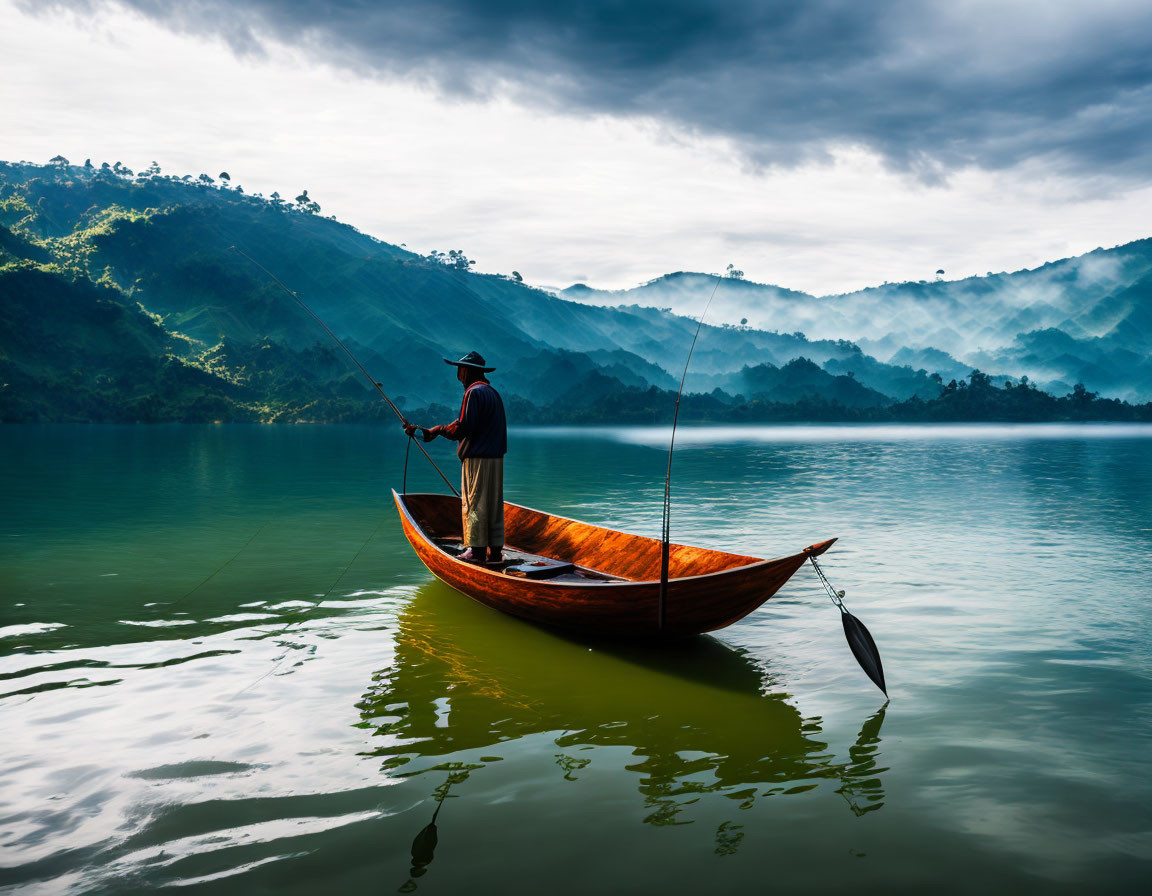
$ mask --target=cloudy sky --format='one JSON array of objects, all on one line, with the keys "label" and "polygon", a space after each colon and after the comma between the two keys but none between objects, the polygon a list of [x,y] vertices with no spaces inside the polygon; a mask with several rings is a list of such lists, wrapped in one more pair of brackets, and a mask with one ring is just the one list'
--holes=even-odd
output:
[{"label": "cloudy sky", "polygon": [[55,154],[191,174],[228,172],[249,191],[310,192],[326,213],[416,251],[462,247],[486,271],[519,270],[533,283],[622,288],[675,269],[716,271],[733,262],[755,280],[820,293],[845,291],[890,280],[925,279],[942,267],[950,278],[1025,267],[1152,234],[1152,3],[1112,0],[1090,2],[773,0],[533,2],[526,0],[227,0],[0,0],[0,159],[44,161]]}]

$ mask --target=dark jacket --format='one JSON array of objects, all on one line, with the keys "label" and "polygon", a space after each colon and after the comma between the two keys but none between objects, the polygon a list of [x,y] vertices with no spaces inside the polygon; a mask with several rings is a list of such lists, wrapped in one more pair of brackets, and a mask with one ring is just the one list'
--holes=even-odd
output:
[{"label": "dark jacket", "polygon": [[501,458],[507,453],[506,417],[502,401],[496,390],[485,380],[480,380],[466,388],[458,418],[451,423],[438,427],[440,435],[460,443],[456,453],[461,458]]}]

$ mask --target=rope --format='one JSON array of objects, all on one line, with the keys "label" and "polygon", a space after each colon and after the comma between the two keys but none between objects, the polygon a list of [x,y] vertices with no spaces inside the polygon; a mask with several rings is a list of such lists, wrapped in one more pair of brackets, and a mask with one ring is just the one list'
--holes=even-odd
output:
[{"label": "rope", "polygon": [[847,614],[847,610],[843,602],[845,592],[834,589],[827,577],[814,556],[810,555],[809,559],[829,597],[842,613]]},{"label": "rope", "polygon": [[[288,294],[327,332],[371,383],[376,390],[404,425],[408,426],[408,422],[400,410],[384,392],[380,383],[375,380],[347,347],[312,309],[292,290],[260,263],[234,245],[231,249],[249,261],[262,271]],[[459,493],[448,478],[442,471],[422,444],[417,442],[417,446],[443,479],[454,495],[458,497]]]},{"label": "rope", "polygon": [[670,479],[675,436],[678,420],[678,414],[687,373],[695,346],[705,317],[722,279],[722,275],[718,275],[712,292],[699,319],[684,367],[676,401],[669,448],[663,504],[661,567],[661,573],[658,602],[658,628],[662,630],[664,626],[669,566],[670,524]]}]

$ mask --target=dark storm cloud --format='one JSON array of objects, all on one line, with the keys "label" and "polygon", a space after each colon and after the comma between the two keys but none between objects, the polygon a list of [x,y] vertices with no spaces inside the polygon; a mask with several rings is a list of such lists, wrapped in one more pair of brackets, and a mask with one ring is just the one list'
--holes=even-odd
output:
[{"label": "dark storm cloud", "polygon": [[[995,169],[1038,158],[1069,173],[1099,173],[1144,179],[1152,169],[1152,24],[1152,4],[1145,2],[1019,2],[892,0],[859,3],[852,0],[673,2],[525,2],[513,0],[420,0],[416,2],[370,2],[366,0],[200,0],[117,0],[177,30],[218,35],[240,52],[260,51],[268,38],[305,48],[317,57],[371,75],[401,75],[426,81],[449,93],[483,97],[498,95],[562,110],[648,117],[699,132],[732,137],[755,164],[786,165],[824,156],[830,147],[859,144],[880,153],[890,165],[930,179],[967,163]],[[98,15],[105,0],[59,0],[58,4]]]}]

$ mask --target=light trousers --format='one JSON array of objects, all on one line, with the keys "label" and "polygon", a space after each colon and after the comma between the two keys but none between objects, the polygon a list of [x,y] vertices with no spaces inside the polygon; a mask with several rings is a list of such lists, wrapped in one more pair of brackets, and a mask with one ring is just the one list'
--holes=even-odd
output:
[{"label": "light trousers", "polygon": [[470,547],[503,547],[505,539],[503,504],[503,458],[463,458],[462,463],[461,496],[463,543]]}]

